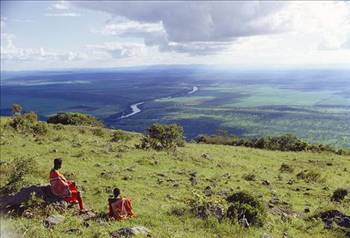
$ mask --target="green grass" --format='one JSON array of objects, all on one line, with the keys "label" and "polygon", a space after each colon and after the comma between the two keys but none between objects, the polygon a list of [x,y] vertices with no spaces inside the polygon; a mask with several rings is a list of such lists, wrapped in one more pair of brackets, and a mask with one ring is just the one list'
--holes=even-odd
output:
[{"label": "green grass", "polygon": [[[325,230],[321,221],[305,221],[303,211],[305,207],[310,208],[312,214],[320,210],[334,208],[350,215],[350,199],[340,204],[331,203],[330,196],[335,189],[348,186],[350,182],[350,157],[331,154],[276,152],[240,147],[188,143],[174,153],[139,150],[133,146],[139,142],[141,135],[133,132],[131,141],[121,143],[109,142],[113,131],[105,128],[102,136],[94,135],[90,127],[66,126],[59,130],[55,129],[53,125],[49,125],[49,132],[47,136],[39,138],[19,133],[7,126],[8,118],[1,118],[1,161],[9,163],[16,158],[34,158],[38,164],[39,174],[26,177],[27,184],[48,184],[48,176],[54,158],[61,157],[63,161],[62,173],[74,179],[83,192],[83,197],[87,207],[99,212],[107,211],[107,198],[114,186],[121,188],[123,196],[131,197],[137,217],[127,221],[102,223],[90,221],[90,227],[84,227],[81,217],[75,214],[75,210],[68,210],[63,214],[66,218],[64,222],[51,229],[46,229],[42,224],[44,217],[36,216],[32,219],[2,215],[2,225],[8,229],[28,237],[109,237],[109,233],[122,227],[141,225],[150,229],[154,237],[227,237],[260,237],[264,232],[274,237],[281,237],[284,232],[288,232],[288,237],[343,237],[344,233],[334,230]],[[239,225],[226,221],[220,223],[214,219],[203,220],[188,214],[184,216],[170,215],[172,207],[186,207],[186,201],[193,196],[192,191],[201,191],[207,186],[211,186],[215,192],[224,191],[236,192],[244,190],[260,196],[266,205],[273,195],[289,203],[292,210],[302,216],[285,221],[269,210],[266,224],[261,228],[243,229]],[[320,172],[321,180],[310,183],[296,179],[296,174],[305,169]],[[282,173],[278,170],[283,162],[294,168],[293,173]],[[190,172],[197,172],[198,184],[193,187],[189,179]],[[256,181],[246,181],[241,177],[251,173],[256,174]],[[81,234],[65,232],[71,228],[80,228]],[[261,186],[261,180],[269,180],[271,186]],[[111,173],[110,177],[100,176],[103,172]],[[291,179],[296,180],[292,186],[286,183]],[[202,153],[208,154],[209,159],[203,158]],[[223,175],[227,173],[232,176],[228,179]]]}]

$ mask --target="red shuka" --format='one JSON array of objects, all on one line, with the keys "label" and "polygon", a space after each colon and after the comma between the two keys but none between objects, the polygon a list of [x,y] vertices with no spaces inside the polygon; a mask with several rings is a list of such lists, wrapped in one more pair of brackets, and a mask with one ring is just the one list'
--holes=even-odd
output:
[{"label": "red shuka", "polygon": [[78,201],[78,192],[77,188],[74,183],[73,183],[65,178],[58,170],[57,170],[52,169],[50,173],[50,178],[51,190],[53,194],[59,197],[64,198],[65,201],[70,202],[74,202]]},{"label": "red shuka", "polygon": [[121,220],[130,218],[134,216],[136,216],[135,215],[132,209],[132,203],[130,198],[118,198],[116,199],[110,199],[108,200],[109,206],[109,216],[114,218],[117,220]]}]

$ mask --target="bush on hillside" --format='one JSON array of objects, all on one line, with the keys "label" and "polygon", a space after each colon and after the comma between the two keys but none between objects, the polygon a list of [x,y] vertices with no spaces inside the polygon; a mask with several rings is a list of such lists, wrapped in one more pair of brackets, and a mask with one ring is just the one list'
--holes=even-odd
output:
[{"label": "bush on hillside", "polygon": [[94,128],[91,130],[93,135],[100,137],[103,137],[105,133],[104,132],[102,128]]},{"label": "bush on hillside", "polygon": [[304,170],[306,171],[303,171],[299,172],[296,176],[297,178],[303,180],[308,183],[315,182],[319,182],[321,178],[321,174],[319,172]]},{"label": "bush on hillside", "polygon": [[194,140],[198,143],[213,144],[219,144],[237,146],[241,146],[255,148],[270,150],[287,151],[305,151],[320,152],[327,151],[332,153],[336,153],[342,155],[350,154],[350,152],[343,149],[338,150],[328,145],[314,144],[309,144],[305,142],[293,135],[289,134],[280,136],[276,136],[272,137],[271,136],[258,138],[242,138],[226,134],[220,134],[216,135],[201,135]]},{"label": "bush on hillside", "polygon": [[227,211],[227,217],[231,219],[235,220],[240,223],[245,218],[249,225],[259,226],[263,226],[266,215],[266,212],[263,203],[259,199],[252,195],[248,193],[244,192],[237,192],[227,198],[227,201],[231,204]]},{"label": "bush on hillside", "polygon": [[279,170],[280,170],[280,172],[294,173],[292,172],[294,171],[293,167],[290,166],[290,165],[283,163],[282,163]]},{"label": "bush on hillside", "polygon": [[226,203],[225,199],[220,196],[207,196],[202,193],[200,193],[194,192],[194,194],[192,198],[187,201],[188,204],[190,209],[189,209],[192,214],[199,218],[206,219],[210,217],[214,217],[218,219],[218,220],[222,220],[225,216],[225,212],[227,205],[227,201]]},{"label": "bush on hillside", "polygon": [[151,148],[157,150],[161,150],[174,149],[178,146],[182,146],[184,145],[183,134],[183,128],[180,126],[175,124],[165,125],[157,123],[151,126],[151,127],[147,129],[147,132],[145,136],[141,139],[141,143],[137,146],[138,148],[147,149]]},{"label": "bush on hillside", "polygon": [[26,159],[22,158],[16,158],[15,160],[10,163],[5,166],[7,167],[2,168],[2,174],[5,178],[7,180],[4,187],[3,186],[2,190],[4,189],[6,193],[10,193],[19,191],[24,186],[28,185],[25,180],[25,176],[29,174],[29,175],[33,175],[37,170],[38,166],[35,160],[31,158]]},{"label": "bush on hillside", "polygon": [[14,115],[18,115],[22,113],[22,106],[18,104],[13,104],[12,107],[12,112]]},{"label": "bush on hillside", "polygon": [[341,188],[336,189],[333,193],[332,198],[331,196],[331,201],[340,202],[345,198],[348,194],[349,193],[347,189]]},{"label": "bush on hillside", "polygon": [[93,126],[98,127],[102,127],[103,123],[96,119],[95,117],[81,113],[73,112],[60,112],[55,115],[48,118],[47,122],[50,123],[54,124],[73,125]]},{"label": "bush on hillside", "polygon": [[9,125],[17,131],[24,133],[30,133],[36,136],[46,135],[48,131],[48,128],[46,123],[44,122],[40,122],[39,123],[37,114],[35,112],[31,112],[27,113],[14,115],[12,119],[9,124]]},{"label": "bush on hillside", "polygon": [[111,138],[111,142],[123,142],[123,141],[125,142],[130,140],[131,139],[131,135],[126,132],[119,130],[117,130],[113,132]]}]

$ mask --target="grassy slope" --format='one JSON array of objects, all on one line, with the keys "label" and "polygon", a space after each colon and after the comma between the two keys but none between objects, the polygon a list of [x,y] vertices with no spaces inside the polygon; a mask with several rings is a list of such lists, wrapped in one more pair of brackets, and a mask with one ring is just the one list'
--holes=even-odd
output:
[{"label": "grassy slope", "polygon": [[[247,148],[213,145],[189,144],[173,153],[146,151],[133,148],[141,136],[135,133],[132,141],[125,143],[113,143],[109,142],[112,131],[106,129],[103,136],[95,136],[90,129],[68,126],[56,131],[51,124],[49,134],[38,140],[29,135],[22,135],[3,125],[7,119],[1,118],[2,133],[1,138],[1,161],[10,161],[17,157],[33,157],[38,162],[40,173],[26,178],[32,183],[47,183],[53,159],[61,156],[64,160],[62,172],[75,180],[82,189],[87,207],[99,211],[107,211],[107,199],[112,188],[116,186],[120,187],[124,195],[131,197],[138,217],[129,221],[100,223],[90,221],[90,227],[82,227],[82,220],[69,209],[65,214],[66,220],[50,231],[42,226],[42,216],[31,219],[6,217],[4,221],[9,228],[15,229],[29,237],[109,237],[109,232],[128,226],[142,225],[152,230],[153,237],[215,237],[219,234],[223,237],[260,237],[264,232],[276,237],[282,237],[283,232],[288,232],[289,237],[342,237],[342,233],[324,230],[321,222],[305,222],[301,217],[282,222],[281,217],[269,213],[266,225],[262,228],[243,229],[226,221],[219,223],[213,219],[203,220],[187,215],[180,217],[172,215],[168,212],[174,207],[183,207],[186,199],[191,197],[193,189],[202,191],[208,185],[212,186],[214,191],[231,191],[246,190],[262,196],[266,204],[274,194],[284,201],[290,203],[295,211],[302,213],[305,207],[310,207],[311,213],[324,208],[335,208],[350,214],[350,202],[346,201],[341,204],[334,204],[329,201],[330,194],[337,188],[350,185],[350,158],[332,154],[290,153],[274,152]],[[308,183],[296,179],[296,174],[304,169],[315,170],[321,173],[324,182]],[[294,173],[280,173],[279,168],[283,162],[294,167]],[[195,187],[190,185],[189,173],[197,171],[198,183]],[[254,173],[257,177],[256,181],[248,182],[241,177],[248,173]],[[82,234],[71,234],[65,231],[70,228],[81,228]],[[271,182],[271,187],[261,185],[261,181],[266,179]],[[292,178],[296,180],[295,184],[287,185],[288,180]],[[207,153],[211,159],[201,158],[202,153]],[[229,180],[223,176],[226,172],[232,176]],[[104,172],[110,173],[110,177],[100,176]],[[333,166],[326,166],[327,161]],[[328,191],[322,188],[329,187]],[[300,187],[300,191],[294,190]]]}]

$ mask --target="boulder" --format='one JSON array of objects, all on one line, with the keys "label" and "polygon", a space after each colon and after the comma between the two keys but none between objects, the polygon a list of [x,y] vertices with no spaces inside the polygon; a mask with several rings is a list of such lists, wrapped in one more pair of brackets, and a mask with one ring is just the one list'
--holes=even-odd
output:
[{"label": "boulder", "polygon": [[111,233],[111,237],[114,238],[122,238],[136,236],[149,236],[150,234],[150,230],[142,226],[137,226],[130,228],[128,227],[122,228],[118,230]]},{"label": "boulder", "polygon": [[52,227],[63,222],[65,218],[64,216],[60,215],[52,215],[48,217],[44,220],[44,226],[48,228],[51,227]]}]

